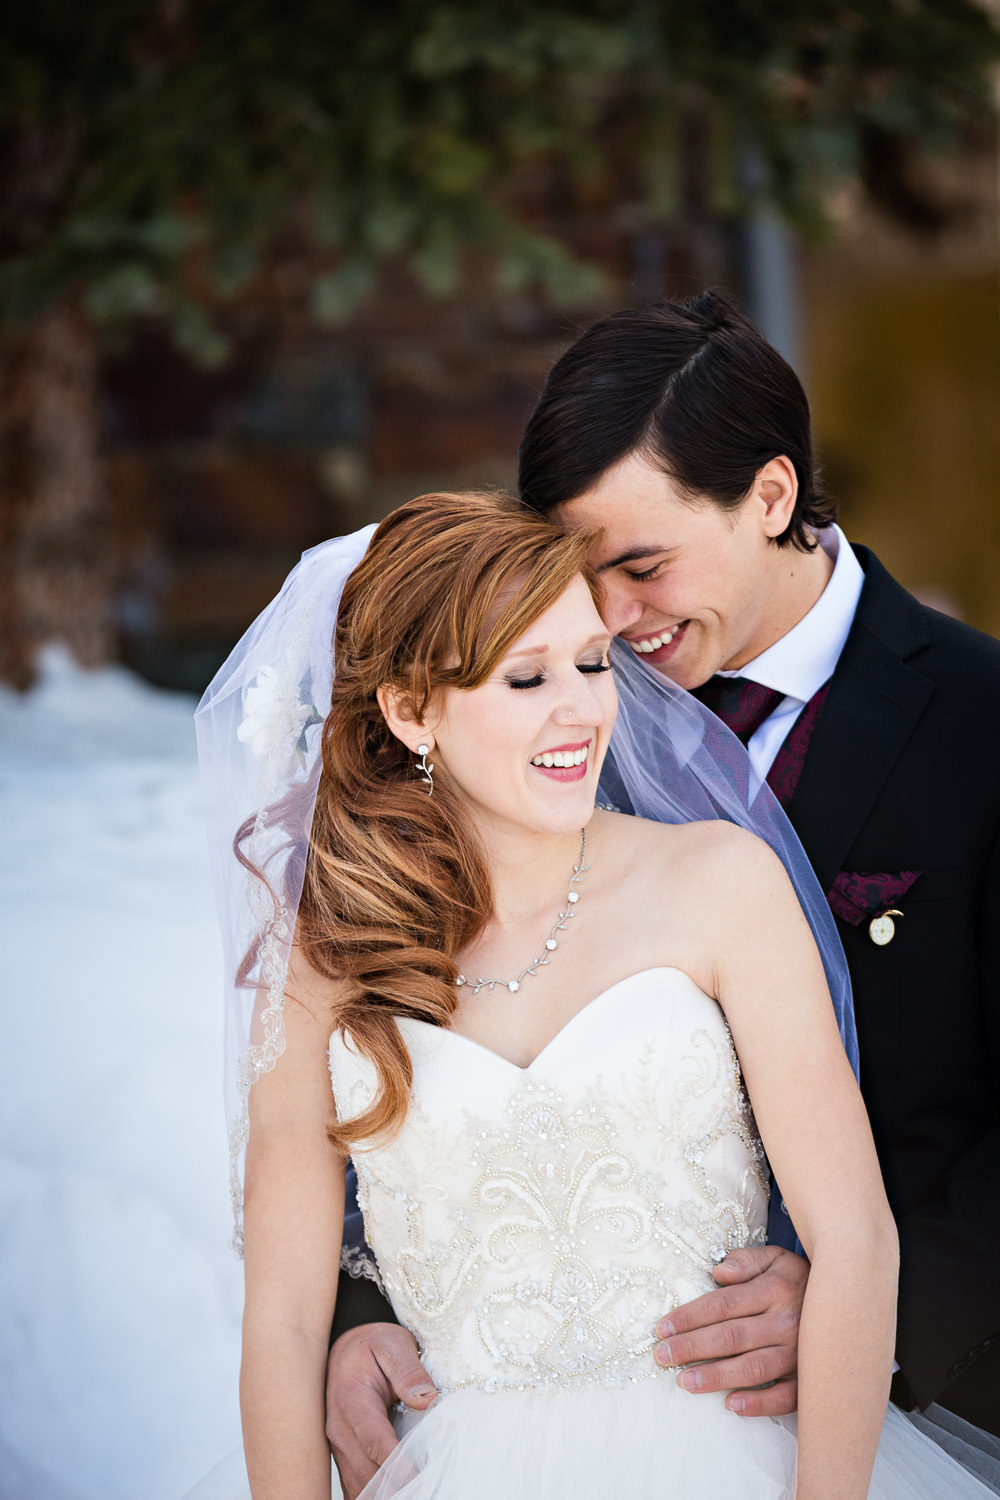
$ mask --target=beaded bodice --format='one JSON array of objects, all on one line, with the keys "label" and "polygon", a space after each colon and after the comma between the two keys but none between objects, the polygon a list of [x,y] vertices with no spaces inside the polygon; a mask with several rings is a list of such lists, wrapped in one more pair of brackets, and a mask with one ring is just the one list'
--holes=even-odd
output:
[{"label": "beaded bodice", "polygon": [[[767,1200],[763,1154],[750,1116],[728,1027],[718,1006],[679,970],[656,967],[614,984],[576,1015],[526,1070],[458,1034],[404,1017],[398,1022],[414,1062],[414,1084],[406,1123],[391,1143],[353,1151],[367,1236],[396,1314],[418,1339],[427,1369],[439,1388],[523,1389],[621,1383],[654,1373],[652,1326],[673,1307],[712,1288],[711,1267],[734,1247],[764,1242]],[[331,1039],[331,1075],[340,1117],[357,1116],[374,1096],[374,1070],[339,1033]]]}]

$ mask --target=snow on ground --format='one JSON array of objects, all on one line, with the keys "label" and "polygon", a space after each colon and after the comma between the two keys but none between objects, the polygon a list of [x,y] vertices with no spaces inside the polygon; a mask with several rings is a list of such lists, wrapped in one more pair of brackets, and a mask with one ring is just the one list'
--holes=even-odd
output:
[{"label": "snow on ground", "polygon": [[230,1248],[223,1111],[220,962],[195,759],[191,699],[153,690],[119,667],[84,673],[58,652],[48,653],[40,685],[24,699],[0,688],[0,937],[3,947],[3,1045],[0,1054],[0,1496],[5,1500],[175,1500],[238,1442],[237,1379],[241,1275]]}]

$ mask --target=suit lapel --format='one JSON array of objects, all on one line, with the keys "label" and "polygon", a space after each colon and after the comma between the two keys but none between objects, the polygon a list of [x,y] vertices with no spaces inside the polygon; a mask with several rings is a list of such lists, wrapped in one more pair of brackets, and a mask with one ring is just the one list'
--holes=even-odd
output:
[{"label": "suit lapel", "polygon": [[932,682],[907,661],[929,641],[922,607],[886,573],[874,556],[862,548],[855,548],[867,575],[853,625],[831,681],[830,691],[818,719],[789,814],[825,892],[830,888],[935,689]]}]

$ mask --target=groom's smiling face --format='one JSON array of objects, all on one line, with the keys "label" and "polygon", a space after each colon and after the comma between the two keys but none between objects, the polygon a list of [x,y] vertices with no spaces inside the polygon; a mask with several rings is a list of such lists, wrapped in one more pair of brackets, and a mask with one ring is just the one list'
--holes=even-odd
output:
[{"label": "groom's smiling face", "polygon": [[708,680],[718,669],[737,669],[755,658],[789,628],[788,599],[795,591],[795,574],[805,555],[774,545],[773,538],[785,531],[795,498],[794,470],[786,459],[776,458],[762,468],[748,497],[737,509],[728,511],[708,499],[692,501],[681,496],[671,478],[635,453],[610,468],[592,488],[555,510],[562,524],[601,530],[593,559],[605,590],[604,622],[647,662],[689,690]]}]

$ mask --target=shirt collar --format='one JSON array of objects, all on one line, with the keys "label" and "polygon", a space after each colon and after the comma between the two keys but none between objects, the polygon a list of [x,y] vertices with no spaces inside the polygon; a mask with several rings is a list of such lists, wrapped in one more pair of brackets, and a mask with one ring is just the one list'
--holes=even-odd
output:
[{"label": "shirt collar", "polygon": [[864,573],[842,530],[835,524],[817,533],[817,542],[835,562],[834,570],[823,592],[812,608],[793,628],[754,659],[736,671],[723,671],[717,675],[745,678],[807,703],[832,675],[852,625],[864,579]]}]

